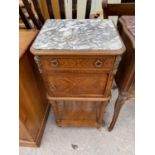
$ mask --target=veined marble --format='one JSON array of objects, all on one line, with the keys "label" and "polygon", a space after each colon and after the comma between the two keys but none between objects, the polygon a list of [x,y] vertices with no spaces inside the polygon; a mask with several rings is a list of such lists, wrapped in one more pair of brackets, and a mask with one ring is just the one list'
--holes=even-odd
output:
[{"label": "veined marble", "polygon": [[33,44],[33,48],[36,49],[55,49],[76,50],[92,49],[99,50],[117,50],[121,48],[123,46],[115,27],[113,23],[110,19],[103,19],[105,20],[97,19],[67,19],[63,20],[57,19],[58,20],[52,19],[48,19],[45,23]]}]

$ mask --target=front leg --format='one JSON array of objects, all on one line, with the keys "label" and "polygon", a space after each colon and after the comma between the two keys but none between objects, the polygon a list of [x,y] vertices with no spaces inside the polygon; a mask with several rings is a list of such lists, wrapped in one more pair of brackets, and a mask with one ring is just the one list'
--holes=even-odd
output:
[{"label": "front leg", "polygon": [[102,102],[100,105],[99,112],[98,123],[98,125],[99,123],[98,128],[103,127],[101,126],[105,124],[103,118],[105,111],[106,105],[108,104],[107,100],[106,102]]}]

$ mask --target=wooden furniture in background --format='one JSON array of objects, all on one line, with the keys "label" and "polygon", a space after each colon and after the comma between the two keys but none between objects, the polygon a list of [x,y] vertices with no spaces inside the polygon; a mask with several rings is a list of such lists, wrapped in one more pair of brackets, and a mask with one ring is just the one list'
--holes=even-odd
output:
[{"label": "wooden furniture in background", "polygon": [[[21,7],[20,5],[19,7],[19,11],[20,19],[18,20],[22,20],[25,26],[24,28],[31,29],[31,25],[28,19],[24,13],[22,8]],[[19,21],[19,27],[22,28],[24,27],[20,24],[23,23]]]},{"label": "wooden furniture in background", "polygon": [[[31,0],[31,4],[29,1],[30,0],[22,0],[23,4],[21,7],[21,4],[20,3],[19,9],[20,17],[23,21],[27,29],[32,28],[32,25],[24,14],[23,9],[22,11],[22,7],[23,5],[24,6],[29,16],[29,17],[32,21],[34,25],[37,29],[41,29],[41,28],[45,21],[45,19],[42,13],[42,10],[40,4],[38,0]],[[45,7],[47,8],[49,17],[50,19],[54,19],[56,18],[53,9],[55,6],[51,0],[46,0],[44,3]],[[61,19],[65,19],[66,18],[65,11],[65,5],[64,0],[59,0],[59,5],[60,17]],[[75,19],[77,18],[77,0],[72,0],[72,18]],[[92,0],[87,0],[86,3],[86,8],[85,17],[87,20],[90,16],[90,12],[92,3]]]},{"label": "wooden furniture in background", "polygon": [[[35,26],[26,9],[25,8],[25,7],[22,1],[20,0],[19,3],[19,29],[34,29],[35,27]],[[30,2],[30,7],[32,10],[32,6]]]},{"label": "wooden furniture in background", "polygon": [[115,104],[114,113],[112,121],[109,127],[109,131],[111,131],[113,129],[118,117],[120,111],[122,107],[126,101],[132,98],[134,98],[135,84],[135,17],[133,16],[123,16],[119,19],[118,23],[119,31],[122,38],[125,44],[126,48],[127,49],[122,58],[122,60],[118,69],[118,71],[115,79],[119,89],[119,95],[117,100]]},{"label": "wooden furniture in background", "polygon": [[[21,2],[20,0],[19,7],[19,12],[20,18],[24,23],[27,29],[28,27],[28,29],[33,28],[40,29],[44,23],[44,18],[42,14],[38,0],[22,0]],[[30,26],[27,26],[28,25]]]},{"label": "wooden furniture in background", "polygon": [[29,51],[29,47],[38,32],[39,31],[29,30],[20,30],[19,35],[20,33],[19,54],[19,94],[19,120],[20,118],[19,129],[20,145],[23,146],[39,146],[41,141],[41,137],[42,137],[48,115],[49,110],[49,106],[48,102],[46,98],[44,87],[41,79],[35,64],[34,61],[33,56]]},{"label": "wooden furniture in background", "polygon": [[107,0],[103,0],[102,2],[103,14],[105,19],[106,19],[110,16],[117,16],[119,17],[123,15],[134,15],[135,13],[135,4],[133,3],[123,3],[109,4],[108,5]]},{"label": "wooden furniture in background", "polygon": [[[110,16],[119,16],[118,25],[119,32],[123,40],[126,47],[126,52],[123,54],[122,59],[120,64],[116,75],[115,78],[117,86],[118,86],[119,92],[118,98],[115,104],[113,118],[111,123],[109,127],[109,131],[111,131],[113,129],[118,117],[121,108],[126,101],[131,98],[134,98],[135,80],[135,38],[135,16],[134,18],[135,12],[135,4],[133,3],[110,4],[107,3],[107,0],[104,0],[102,5],[103,9],[103,13],[105,18],[107,18]],[[128,15],[129,16],[124,16],[124,15]]]},{"label": "wooden furniture in background", "polygon": [[[66,19],[67,17],[67,15],[66,15],[68,11],[71,12],[67,9],[73,9],[71,10],[72,14],[72,17],[68,17],[71,18],[76,19],[79,13],[77,10],[79,6],[77,6],[78,4],[78,0],[72,0],[72,7],[67,8],[66,4],[65,5],[65,0],[20,0],[20,19],[25,21],[25,20],[21,14],[21,12],[22,10],[30,23],[31,27],[32,28],[36,27],[34,28],[40,29],[44,23],[45,20],[49,18],[52,19]],[[129,8],[129,3],[125,4],[125,3],[127,0],[125,2],[123,1],[122,0],[123,5],[117,4],[109,4],[107,9],[106,12],[109,10],[109,12],[114,13],[125,12],[122,10],[126,10],[126,8],[127,4]],[[96,5],[97,3],[97,2],[95,3],[91,0],[86,0],[84,3],[86,2],[86,9],[84,18],[88,19],[89,17],[90,19],[90,14],[91,8],[94,8],[93,4]],[[101,15],[103,13],[99,12],[101,11],[99,8],[98,12],[91,14],[92,18],[93,16],[97,17]],[[131,5],[130,9],[130,13],[132,9],[132,13],[134,11]],[[66,3],[69,4],[69,6],[71,2],[70,1]],[[132,0],[128,0],[129,2],[134,1]],[[29,26],[27,27],[28,24],[26,24],[26,27],[29,28]],[[106,0],[102,0],[104,1]]]},{"label": "wooden furniture in background", "polygon": [[135,3],[135,0],[121,0],[122,3],[132,3],[130,2]]}]

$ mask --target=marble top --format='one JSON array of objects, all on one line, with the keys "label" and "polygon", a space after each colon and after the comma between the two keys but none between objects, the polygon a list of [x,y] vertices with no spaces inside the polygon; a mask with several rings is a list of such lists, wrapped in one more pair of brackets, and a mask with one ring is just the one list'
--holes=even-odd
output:
[{"label": "marble top", "polygon": [[67,19],[63,20],[57,19],[48,19],[45,23],[33,44],[32,47],[37,50],[46,49],[54,49],[75,50],[85,50],[89,49],[102,50],[117,50],[122,48],[122,43],[119,37],[116,29],[111,19],[103,19],[105,20],[99,19]]}]

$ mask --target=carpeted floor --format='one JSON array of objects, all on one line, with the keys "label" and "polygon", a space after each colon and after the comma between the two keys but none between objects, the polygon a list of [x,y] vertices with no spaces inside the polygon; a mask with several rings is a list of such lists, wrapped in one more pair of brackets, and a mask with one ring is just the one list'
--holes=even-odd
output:
[{"label": "carpeted floor", "polygon": [[135,143],[135,105],[133,100],[129,101],[124,105],[122,109],[115,127],[112,132],[108,132],[107,128],[112,118],[114,105],[118,92],[117,90],[113,90],[112,94],[112,98],[106,109],[105,118],[105,126],[99,129],[93,128],[85,128],[67,127],[61,128],[57,127],[55,123],[53,114],[50,111],[50,113],[42,140],[41,146],[38,148],[20,147],[19,149],[20,155],[134,155]]}]

